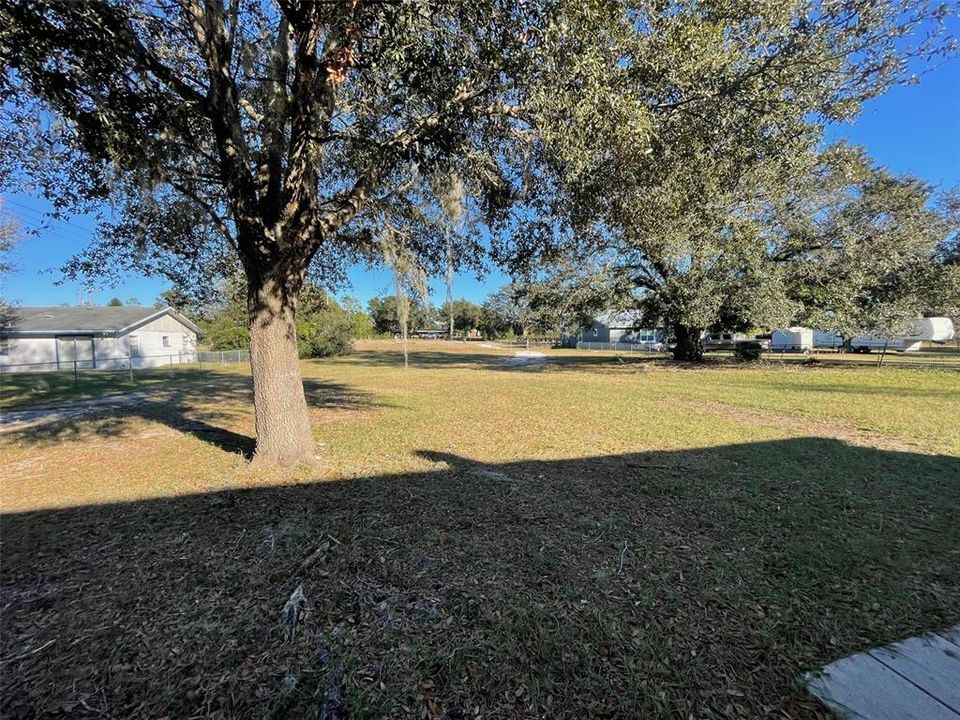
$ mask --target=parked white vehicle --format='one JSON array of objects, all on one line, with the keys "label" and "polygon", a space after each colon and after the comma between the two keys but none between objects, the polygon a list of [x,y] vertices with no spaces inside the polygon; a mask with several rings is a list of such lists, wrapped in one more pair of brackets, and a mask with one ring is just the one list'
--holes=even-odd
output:
[{"label": "parked white vehicle", "polygon": [[813,343],[815,348],[824,348],[837,349],[843,346],[843,338],[841,334],[833,331],[828,331],[814,330],[813,335]]},{"label": "parked white vehicle", "polygon": [[939,343],[949,342],[955,338],[955,328],[952,319],[945,317],[931,317],[918,319],[913,322],[916,333],[910,336],[923,340]]},{"label": "parked white vehicle", "polygon": [[918,318],[912,322],[912,331],[902,336],[887,338],[875,335],[859,336],[852,338],[850,346],[853,351],[866,352],[875,349],[884,349],[902,352],[914,352],[920,349],[924,341],[940,343],[948,342],[955,337],[955,328],[951,319],[945,317]]},{"label": "parked white vehicle", "polygon": [[770,347],[771,351],[806,351],[811,350],[814,346],[813,330],[802,327],[791,327],[791,328],[776,330],[772,332]]}]

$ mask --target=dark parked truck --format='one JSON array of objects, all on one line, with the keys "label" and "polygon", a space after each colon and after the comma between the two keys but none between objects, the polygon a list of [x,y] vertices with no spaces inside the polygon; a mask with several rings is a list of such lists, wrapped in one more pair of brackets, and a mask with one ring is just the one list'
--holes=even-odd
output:
[{"label": "dark parked truck", "polygon": [[734,350],[738,342],[751,339],[744,334],[740,333],[710,333],[702,340],[704,351]]},{"label": "dark parked truck", "polygon": [[710,333],[703,340],[704,351],[718,351],[723,350],[734,351],[740,343],[748,342],[759,344],[762,350],[768,350],[770,347],[770,334],[760,334],[752,336],[742,333]]}]

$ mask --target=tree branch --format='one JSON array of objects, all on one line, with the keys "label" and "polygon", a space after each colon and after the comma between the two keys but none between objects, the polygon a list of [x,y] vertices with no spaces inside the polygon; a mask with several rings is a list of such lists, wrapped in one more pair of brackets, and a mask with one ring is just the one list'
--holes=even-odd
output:
[{"label": "tree branch", "polygon": [[240,115],[240,95],[231,71],[230,49],[224,24],[223,9],[218,0],[209,0],[203,8],[197,0],[179,0],[184,11],[189,18],[195,41],[206,64],[210,82],[207,98],[210,108],[209,116],[212,124],[220,161],[221,178],[228,197],[237,227],[237,247],[241,257],[260,257],[272,255],[274,250],[263,242],[264,235],[256,185],[247,162],[249,153],[243,133]]},{"label": "tree branch", "polygon": [[490,89],[486,86],[470,89],[470,82],[464,81],[442,112],[421,117],[411,122],[409,126],[396,131],[387,142],[381,143],[374,154],[379,161],[372,164],[355,182],[350,190],[330,200],[333,208],[317,218],[310,236],[313,251],[327,237],[332,236],[359,213],[383,177],[394,170],[404,151],[414,143],[425,139],[441,125],[448,111],[457,106],[462,106]]},{"label": "tree branch", "polygon": [[281,211],[281,198],[283,179],[283,168],[285,125],[289,103],[287,91],[287,79],[290,47],[289,42],[289,22],[284,15],[278,24],[277,36],[267,82],[271,84],[270,100],[266,110],[266,126],[264,130],[264,143],[266,147],[266,157],[261,173],[261,182],[264,186],[263,201],[265,212],[274,222],[278,219]]},{"label": "tree branch", "polygon": [[170,184],[174,189],[187,197],[203,209],[211,219],[214,225],[220,232],[235,251],[238,249],[236,240],[230,230],[229,226],[212,205],[186,185],[175,180],[169,179]]}]

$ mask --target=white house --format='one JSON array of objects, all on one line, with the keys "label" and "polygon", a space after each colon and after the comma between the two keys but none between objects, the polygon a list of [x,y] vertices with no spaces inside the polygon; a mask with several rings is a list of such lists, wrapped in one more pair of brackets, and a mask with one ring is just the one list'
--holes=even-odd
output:
[{"label": "white house", "polygon": [[156,367],[195,361],[199,327],[170,308],[136,307],[80,307],[17,307],[6,313],[0,325],[0,369],[12,372],[36,372],[77,368],[82,369],[100,368],[107,369],[135,368]]}]

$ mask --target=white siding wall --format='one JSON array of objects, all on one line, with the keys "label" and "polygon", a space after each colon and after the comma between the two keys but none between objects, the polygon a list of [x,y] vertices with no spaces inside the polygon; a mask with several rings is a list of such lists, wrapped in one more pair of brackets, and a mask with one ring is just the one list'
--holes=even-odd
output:
[{"label": "white siding wall", "polygon": [[10,372],[31,372],[56,370],[57,355],[56,344],[54,338],[8,338],[7,343],[8,351],[6,355],[0,355],[0,367],[8,368]]},{"label": "white siding wall", "polygon": [[111,336],[95,337],[94,345],[97,368],[107,368],[114,369],[127,367],[126,363],[127,353],[126,342],[124,338],[118,338]]},{"label": "white siding wall", "polygon": [[[97,369],[124,369],[128,367],[130,352],[130,337],[137,337],[139,341],[139,354],[133,358],[134,368],[158,367],[195,361],[197,340],[196,334],[177,320],[167,315],[145,324],[122,336],[94,336],[94,343]],[[57,352],[55,336],[35,338],[8,338],[8,353],[0,356],[0,367],[9,372],[39,372],[57,370]],[[72,363],[63,363],[59,369],[72,369]],[[167,338],[168,345],[164,345],[163,337]]]},{"label": "white siding wall", "polygon": [[[136,328],[121,339],[123,343],[123,357],[129,352],[130,338],[135,337],[139,346],[139,357],[134,360],[134,367],[148,367],[165,366],[171,363],[191,362],[195,359],[196,343],[196,334],[174,318],[166,315],[151,322]],[[168,345],[164,345],[164,338],[167,338]]]}]

